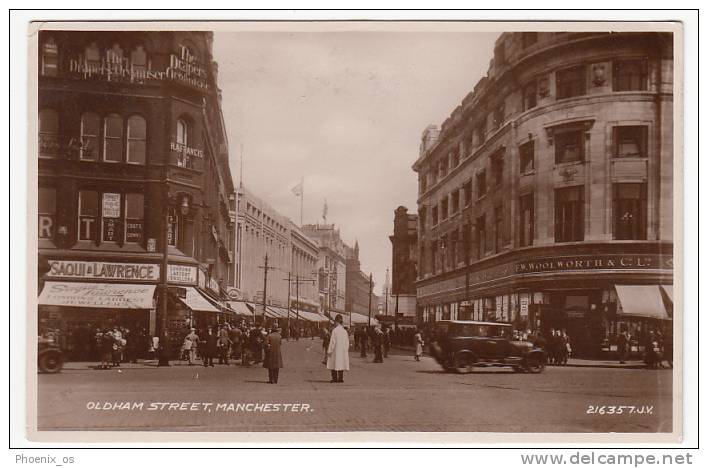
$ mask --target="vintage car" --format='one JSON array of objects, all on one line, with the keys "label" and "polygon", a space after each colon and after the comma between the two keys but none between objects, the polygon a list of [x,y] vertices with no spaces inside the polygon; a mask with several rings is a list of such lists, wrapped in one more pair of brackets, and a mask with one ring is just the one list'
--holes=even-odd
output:
[{"label": "vintage car", "polygon": [[43,373],[59,373],[63,366],[63,354],[60,347],[53,342],[55,341],[40,338],[38,342],[38,349],[37,360],[38,370]]},{"label": "vintage car", "polygon": [[469,373],[476,367],[510,367],[517,372],[541,373],[544,369],[547,359],[546,351],[533,345],[529,342],[513,339],[513,327],[508,324],[474,321],[438,321],[435,326],[429,345],[430,353],[446,371],[455,371],[459,373]]}]

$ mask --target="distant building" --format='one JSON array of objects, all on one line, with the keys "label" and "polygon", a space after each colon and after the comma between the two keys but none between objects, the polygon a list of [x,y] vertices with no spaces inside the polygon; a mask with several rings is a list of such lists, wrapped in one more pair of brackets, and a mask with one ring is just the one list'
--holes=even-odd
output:
[{"label": "distant building", "polygon": [[335,229],[334,224],[306,224],[300,228],[307,237],[316,241],[318,246],[318,257],[317,266],[319,298],[321,312],[331,315],[344,312],[346,303],[346,256],[345,245],[340,237],[339,230]]},{"label": "distant building", "polygon": [[418,214],[409,214],[406,207],[400,206],[395,210],[394,223],[394,233],[389,238],[392,245],[392,282],[389,294],[394,305],[392,310],[388,310],[392,316],[395,312],[397,303],[397,317],[413,317],[422,320],[422,311],[418,315],[416,307],[416,288],[415,283],[417,276],[417,261],[418,253],[417,234]]},{"label": "distant building", "polygon": [[364,315],[368,315],[371,311],[371,317],[375,317],[378,312],[378,296],[373,293],[374,284],[370,280],[369,274],[362,272],[359,257],[359,246],[357,241],[353,249],[345,245],[346,259],[346,268],[345,309],[348,312],[354,312]]}]

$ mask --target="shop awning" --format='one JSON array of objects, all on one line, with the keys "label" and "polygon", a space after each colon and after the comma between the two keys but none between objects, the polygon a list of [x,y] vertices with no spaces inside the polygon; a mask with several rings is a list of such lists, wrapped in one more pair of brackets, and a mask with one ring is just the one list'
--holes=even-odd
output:
[{"label": "shop awning", "polygon": [[664,320],[671,320],[664,305],[658,285],[614,285],[622,308],[618,308],[618,315],[650,318]]},{"label": "shop awning", "polygon": [[323,315],[316,313],[312,313],[314,312],[300,310],[299,313],[300,317],[311,322],[317,323],[324,322],[329,322],[329,319]]},{"label": "shop awning", "polygon": [[[351,312],[351,324],[362,324],[369,325],[369,319],[368,315],[363,315],[355,312]],[[371,325],[376,325],[379,323],[372,314],[371,321]],[[344,318],[345,326],[347,323],[347,317]]]},{"label": "shop awning", "polygon": [[254,312],[249,307],[246,302],[238,301],[228,301],[227,303],[230,308],[238,315],[252,317]]},{"label": "shop awning", "polygon": [[287,318],[287,310],[279,307],[271,306],[267,306],[267,309],[266,316],[277,319],[282,318]]},{"label": "shop awning", "polygon": [[196,289],[192,287],[186,287],[186,297],[180,300],[192,310],[195,311],[216,312],[220,312],[220,309],[215,306],[208,300]]},{"label": "shop awning", "polygon": [[150,309],[154,308],[153,298],[156,285],[124,284],[93,283],[55,282],[47,281],[38,299],[38,304],[43,305],[95,308]]},{"label": "shop awning", "polygon": [[674,301],[673,296],[673,286],[671,285],[661,285],[661,287],[673,304]]}]

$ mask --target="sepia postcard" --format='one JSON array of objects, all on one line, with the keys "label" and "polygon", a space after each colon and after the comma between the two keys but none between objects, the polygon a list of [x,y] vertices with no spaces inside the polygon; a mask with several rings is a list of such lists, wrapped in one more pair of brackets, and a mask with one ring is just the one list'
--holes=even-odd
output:
[{"label": "sepia postcard", "polygon": [[524,441],[548,443],[617,442],[677,443],[682,438],[682,245],[682,166],[682,28],[679,22],[521,22],[427,21],[49,22],[29,24],[28,182],[27,439],[34,441],[106,442],[196,441],[208,433],[210,442],[417,441],[459,444]]}]

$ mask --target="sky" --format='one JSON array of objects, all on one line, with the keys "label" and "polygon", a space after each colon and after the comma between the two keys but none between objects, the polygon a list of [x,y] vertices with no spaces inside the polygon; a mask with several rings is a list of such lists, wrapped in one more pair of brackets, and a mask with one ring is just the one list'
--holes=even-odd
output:
[{"label": "sky", "polygon": [[381,292],[387,268],[391,265],[391,245],[388,237],[393,231],[394,210],[401,205],[416,214],[417,174],[410,168],[418,156],[421,133],[428,124],[440,125],[486,73],[498,33],[458,32],[383,32],[379,31],[341,32],[216,32],[214,36],[214,57],[219,65],[219,85],[222,90],[222,107],[229,141],[230,161],[234,182],[238,184],[242,170],[244,185],[282,214],[299,224],[300,202],[291,189],[304,179],[303,223],[322,222],[323,206],[327,202],[327,222],[336,224],[345,243],[352,246],[358,240],[362,272],[373,273],[377,291]]}]

